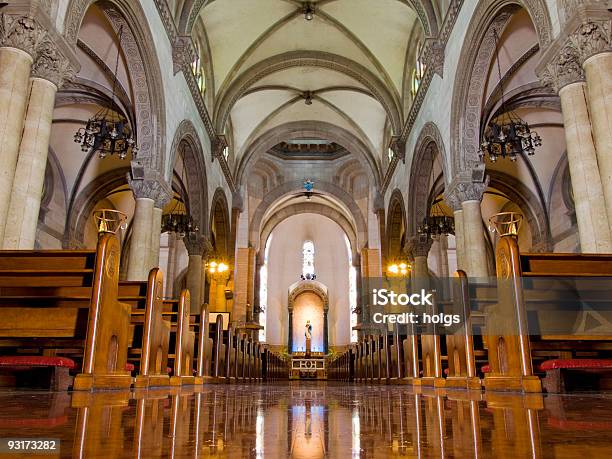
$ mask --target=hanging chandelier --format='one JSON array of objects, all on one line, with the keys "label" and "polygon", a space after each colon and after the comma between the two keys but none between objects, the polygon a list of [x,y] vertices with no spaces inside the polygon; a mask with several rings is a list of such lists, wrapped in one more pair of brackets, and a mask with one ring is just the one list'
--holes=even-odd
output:
[{"label": "hanging chandelier", "polygon": [[420,234],[425,234],[429,237],[442,235],[455,234],[455,229],[454,218],[445,214],[438,201],[436,201],[433,205],[431,209],[430,215],[424,218],[422,224],[418,226],[417,231]]},{"label": "hanging chandelier", "polygon": [[[121,159],[125,159],[129,154],[136,155],[138,151],[129,123],[125,117],[111,108],[103,108],[87,121],[86,126],[79,129],[74,136],[74,141],[81,145],[81,150],[86,153],[97,152],[99,157],[103,158],[109,155],[116,155]],[[119,47],[117,51],[115,70],[113,76],[112,101],[110,106],[115,108],[115,96],[119,58]],[[122,25],[119,30],[119,39],[118,43],[121,43],[123,29]]]},{"label": "hanging chandelier", "polygon": [[506,103],[499,57],[499,38],[495,29],[493,31],[495,39],[497,68],[499,82],[501,93],[501,114],[490,121],[484,132],[484,138],[479,153],[482,160],[487,154],[491,162],[496,162],[498,158],[504,158],[508,157],[511,161],[516,161],[519,156],[524,153],[530,156],[535,154],[535,148],[542,145],[541,137],[535,131],[531,131],[529,124],[518,116],[514,111],[506,109]]},{"label": "hanging chandelier", "polygon": [[169,232],[175,233],[178,237],[182,238],[191,233],[195,233],[199,231],[197,223],[188,212],[182,199],[180,196],[175,196],[175,202],[170,212],[162,216],[162,226],[161,231],[162,233]]}]

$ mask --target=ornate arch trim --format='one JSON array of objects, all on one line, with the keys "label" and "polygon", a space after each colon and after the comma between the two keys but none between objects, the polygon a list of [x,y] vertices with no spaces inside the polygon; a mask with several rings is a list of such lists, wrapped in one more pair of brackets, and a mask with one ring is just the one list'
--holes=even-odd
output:
[{"label": "ornate arch trim", "polygon": [[128,0],[70,0],[64,24],[64,35],[76,52],[78,35],[83,19],[88,9],[95,3],[103,10],[116,32],[122,24],[124,26],[121,47],[126,57],[131,82],[134,89],[134,104],[136,121],[135,130],[139,148],[138,163],[163,172],[166,143],[165,134],[165,106],[164,89],[159,62],[155,48],[152,34],[149,28],[146,16],[139,3]]},{"label": "ornate arch trim", "polygon": [[190,211],[199,224],[200,229],[200,233],[205,235],[209,226],[208,221],[209,214],[208,209],[208,191],[206,170],[204,158],[204,153],[202,149],[202,143],[192,122],[188,120],[182,120],[175,133],[170,152],[170,165],[175,164],[178,153],[182,154],[186,179],[186,184],[190,205]]},{"label": "ornate arch trim", "polygon": [[526,9],[537,32],[540,50],[552,41],[552,26],[545,0],[484,0],[479,2],[468,28],[459,59],[451,108],[451,145],[453,174],[471,167],[480,161],[478,155],[481,125],[481,113],[484,96],[483,92],[488,70],[495,51],[495,41],[493,29],[500,30],[506,27],[514,12],[521,7]]},{"label": "ornate arch trim", "polygon": [[409,200],[407,215],[409,216],[406,230],[408,235],[412,236],[416,235],[416,230],[418,225],[426,217],[428,212],[430,188],[429,185],[429,180],[433,170],[434,162],[436,155],[440,155],[445,182],[449,181],[449,175],[447,170],[446,153],[442,137],[438,128],[433,122],[427,122],[420,133],[416,143],[414,155],[412,159],[408,194]]},{"label": "ornate arch trim", "polygon": [[317,281],[306,280],[298,282],[290,286],[288,294],[288,309],[292,311],[295,300],[303,293],[310,292],[320,297],[323,302],[323,308],[326,312],[329,308],[329,302],[327,288],[325,285]]}]

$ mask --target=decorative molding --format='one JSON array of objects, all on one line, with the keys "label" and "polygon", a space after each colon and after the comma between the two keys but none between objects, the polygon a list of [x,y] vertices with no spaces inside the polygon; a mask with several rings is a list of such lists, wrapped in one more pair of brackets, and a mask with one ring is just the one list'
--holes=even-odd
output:
[{"label": "decorative molding", "polygon": [[440,40],[435,38],[427,38],[425,42],[422,58],[426,66],[432,68],[435,74],[436,74],[443,78],[444,63],[445,57],[445,50],[446,44]]},{"label": "decorative molding", "polygon": [[33,59],[36,58],[40,47],[46,35],[45,29],[32,16],[23,16],[17,17],[2,13],[0,13],[0,46],[19,49],[29,54]]},{"label": "decorative molding", "polygon": [[[134,194],[135,199],[140,199],[144,198],[154,200],[154,206],[162,209],[170,201],[173,194],[171,187],[161,176],[158,171],[151,169],[143,169],[139,167],[135,167],[133,161],[132,166],[132,172],[127,175],[127,181]],[[136,169],[137,173],[133,173]]]},{"label": "decorative molding", "polygon": [[487,175],[483,181],[478,180],[474,180],[473,175],[479,175],[479,171],[476,172],[467,170],[468,171],[462,171],[455,176],[445,191],[445,200],[453,209],[458,210],[459,204],[468,201],[481,201],[485,190],[489,183],[489,178]]},{"label": "decorative molding", "polygon": [[198,255],[203,257],[201,258],[207,258],[209,254],[212,254],[213,249],[211,243],[206,237],[199,234],[191,233],[187,233],[182,239],[186,249],[189,255]]}]

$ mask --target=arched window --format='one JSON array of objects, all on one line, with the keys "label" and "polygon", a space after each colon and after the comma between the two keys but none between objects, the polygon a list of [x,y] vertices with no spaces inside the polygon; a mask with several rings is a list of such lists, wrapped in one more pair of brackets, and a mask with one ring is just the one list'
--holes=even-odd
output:
[{"label": "arched window", "polygon": [[268,259],[270,247],[272,239],[272,234],[269,235],[264,251],[264,262],[260,269],[260,280],[259,303],[260,310],[259,315],[259,324],[264,327],[259,332],[259,342],[266,342],[266,327],[267,317],[266,313],[267,309],[268,287]]},{"label": "arched window", "polygon": [[303,243],[302,255],[303,254],[302,276],[306,279],[315,279],[314,258],[315,253],[314,242],[308,240]]},{"label": "arched window", "polygon": [[421,56],[423,49],[422,42],[419,41],[416,48],[415,59],[415,65],[412,73],[411,84],[411,94],[414,99],[418,91],[425,73],[426,68],[425,64],[421,60]]},{"label": "arched window", "polygon": [[357,271],[352,262],[352,254],[350,242],[346,234],[344,236],[348,254],[349,270],[349,305],[350,311],[351,343],[356,343],[358,340],[357,330],[352,329],[358,324],[358,315],[354,312],[357,306]]},{"label": "arched window", "polygon": [[197,38],[194,40],[195,52],[196,55],[192,64],[192,71],[196,80],[197,85],[199,90],[202,95],[205,93],[206,87],[205,70],[203,57],[203,48],[198,39]]}]

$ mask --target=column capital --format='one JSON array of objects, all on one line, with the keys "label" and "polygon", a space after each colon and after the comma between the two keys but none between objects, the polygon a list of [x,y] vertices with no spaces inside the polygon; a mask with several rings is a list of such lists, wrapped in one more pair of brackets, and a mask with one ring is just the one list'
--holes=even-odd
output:
[{"label": "column capital", "polygon": [[202,235],[194,233],[189,233],[183,237],[183,241],[187,250],[189,255],[199,255],[205,258],[212,252],[212,246],[206,237]]},{"label": "column capital", "polygon": [[146,198],[154,200],[154,206],[161,209],[170,201],[173,194],[171,188],[158,172],[150,169],[145,169],[144,174],[138,178],[134,177],[134,172],[128,174],[128,183],[133,192],[135,199],[139,199]]},{"label": "column capital", "polygon": [[0,47],[10,47],[22,50],[30,55],[33,59],[36,57],[38,49],[45,36],[46,32],[36,19],[29,15],[17,16],[1,13],[0,16]]},{"label": "column capital", "polygon": [[572,83],[584,81],[584,73],[582,66],[586,60],[597,54],[605,52],[612,52],[612,17],[607,8],[607,1],[601,0],[563,0],[559,6],[561,16],[564,21],[562,28],[557,38],[544,50],[536,71],[542,82],[557,91]]},{"label": "column capital", "polygon": [[471,170],[465,170],[456,175],[446,189],[444,195],[445,200],[454,211],[461,210],[461,204],[466,201],[481,201],[485,190],[489,182],[489,177],[484,175],[484,164]]},{"label": "column capital", "polygon": [[406,243],[404,247],[404,251],[409,258],[413,259],[416,257],[427,257],[430,250],[433,242],[431,238],[426,235],[419,235],[409,239]]},{"label": "column capital", "polygon": [[38,54],[32,67],[32,72],[31,76],[47,80],[55,85],[59,89],[65,81],[69,81],[73,79],[78,70],[61,52],[51,39],[46,38],[40,46]]}]

